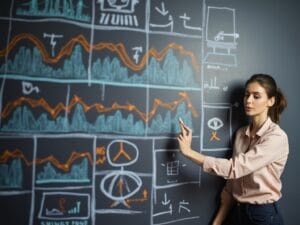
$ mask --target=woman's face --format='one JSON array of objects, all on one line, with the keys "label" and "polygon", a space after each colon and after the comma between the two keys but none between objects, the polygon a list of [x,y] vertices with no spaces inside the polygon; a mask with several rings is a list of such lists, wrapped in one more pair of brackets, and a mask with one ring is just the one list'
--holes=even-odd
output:
[{"label": "woman's face", "polygon": [[249,83],[246,87],[244,98],[244,109],[247,116],[254,117],[260,117],[263,119],[267,117],[268,115],[268,109],[273,105],[275,100],[274,97],[268,98],[266,91],[258,82],[251,82],[253,83]]}]

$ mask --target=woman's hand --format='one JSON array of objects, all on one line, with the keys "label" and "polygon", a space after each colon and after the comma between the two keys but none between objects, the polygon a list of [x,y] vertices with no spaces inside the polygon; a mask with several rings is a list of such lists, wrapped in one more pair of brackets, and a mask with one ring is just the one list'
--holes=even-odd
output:
[{"label": "woman's hand", "polygon": [[181,119],[179,119],[180,129],[181,127],[181,133],[178,135],[177,140],[178,140],[180,149],[183,155],[188,156],[188,153],[192,151],[191,147],[192,137],[192,131],[189,127],[185,125]]},{"label": "woman's hand", "polygon": [[181,119],[179,119],[180,126],[181,130],[181,133],[178,135],[177,140],[178,140],[181,153],[188,158],[189,158],[196,163],[201,166],[203,165],[205,158],[205,156],[199,152],[195,151],[192,148],[191,150],[192,135],[192,131],[189,127],[185,125]]}]

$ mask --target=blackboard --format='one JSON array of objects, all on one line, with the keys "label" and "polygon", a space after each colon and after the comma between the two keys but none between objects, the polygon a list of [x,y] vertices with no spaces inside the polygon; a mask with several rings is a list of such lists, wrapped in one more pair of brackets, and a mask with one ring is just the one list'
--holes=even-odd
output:
[{"label": "blackboard", "polygon": [[176,137],[179,131],[178,120],[180,116],[193,130],[193,147],[207,155],[229,158],[235,130],[246,123],[242,108],[243,84],[248,77],[255,73],[267,73],[273,75],[288,98],[289,106],[283,115],[281,125],[290,137],[290,157],[283,178],[283,198],[279,201],[286,224],[297,224],[296,213],[299,200],[297,175],[299,155],[295,148],[300,144],[297,135],[295,114],[299,109],[298,66],[300,4],[295,0],[267,0],[261,1],[221,0],[153,0],[99,0],[95,1],[73,0],[13,0],[1,2],[0,13],[0,131],[0,211],[1,225],[42,225],[151,224],[209,224],[218,208],[220,191],[224,183],[224,179],[204,174],[200,167],[185,158],[179,153]]}]

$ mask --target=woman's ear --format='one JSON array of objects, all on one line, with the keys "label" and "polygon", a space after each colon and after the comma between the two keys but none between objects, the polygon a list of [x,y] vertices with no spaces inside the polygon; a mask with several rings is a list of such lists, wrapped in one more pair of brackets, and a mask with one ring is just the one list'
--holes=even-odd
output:
[{"label": "woman's ear", "polygon": [[274,96],[268,99],[268,106],[271,107],[275,104],[275,97]]}]

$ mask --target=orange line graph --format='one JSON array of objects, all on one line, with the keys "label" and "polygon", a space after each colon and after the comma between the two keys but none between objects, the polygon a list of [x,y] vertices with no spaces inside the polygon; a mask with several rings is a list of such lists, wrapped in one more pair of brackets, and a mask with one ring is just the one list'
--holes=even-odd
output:
[{"label": "orange line graph", "polygon": [[[88,158],[89,161],[91,165],[93,164],[93,160],[92,156],[89,152],[85,152],[81,153],[73,151],[68,159],[65,163],[62,163],[58,160],[52,155],[39,159],[36,159],[32,161],[29,161],[25,156],[21,150],[17,149],[13,151],[7,150],[3,151],[5,152],[0,156],[0,162],[1,164],[5,163],[11,158],[19,158],[23,160],[27,166],[30,166],[34,164],[38,165],[43,164],[47,162],[51,162],[55,167],[66,172],[70,169],[72,164],[78,159],[83,158]],[[105,154],[105,148],[103,147],[98,147],[96,150],[96,155],[100,155],[99,159],[96,162],[96,164],[103,164],[106,159]]]},{"label": "orange line graph", "polygon": [[107,107],[100,103],[96,103],[88,105],[83,101],[76,95],[72,98],[68,106],[66,106],[60,102],[56,106],[52,108],[43,97],[37,100],[27,97],[21,97],[14,101],[10,102],[4,107],[0,117],[4,118],[8,117],[13,110],[21,105],[26,104],[33,108],[41,107],[46,111],[54,118],[58,116],[61,111],[66,111],[70,113],[72,109],[78,104],[82,105],[85,113],[92,109],[96,109],[100,113],[104,113],[113,111],[118,110],[125,110],[131,112],[135,112],[143,121],[147,122],[154,117],[159,107],[169,110],[174,111],[182,102],[186,102],[189,110],[191,110],[193,116],[198,118],[198,113],[194,108],[190,99],[187,92],[179,92],[180,98],[171,102],[165,102],[157,98],[154,99],[152,108],[150,112],[146,113],[138,109],[135,105],[128,103],[122,105],[116,102],[115,102],[110,106]]},{"label": "orange line graph", "polygon": [[174,43],[170,43],[164,48],[160,51],[158,51],[154,48],[150,48],[143,56],[139,64],[134,63],[129,56],[123,43],[117,43],[117,44],[106,42],[108,43],[102,42],[92,45],[89,43],[83,35],[79,35],[74,37],[63,46],[59,52],[55,57],[51,57],[42,41],[35,36],[29,33],[22,33],[13,37],[5,49],[0,50],[0,57],[3,57],[10,53],[17,44],[23,40],[27,40],[31,42],[38,48],[41,53],[42,57],[45,62],[50,64],[57,63],[63,56],[68,56],[72,53],[73,49],[76,44],[80,44],[86,52],[90,53],[93,50],[101,51],[102,50],[107,49],[112,52],[117,54],[121,60],[126,66],[134,71],[142,70],[145,66],[148,60],[151,56],[156,58],[158,61],[162,61],[168,52],[169,49],[175,49],[182,55],[190,58],[194,69],[199,72],[200,68],[195,55],[193,52],[187,50],[181,45]]}]

